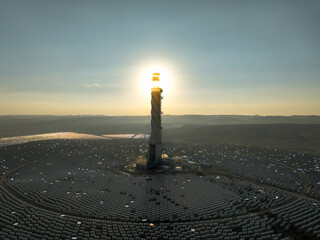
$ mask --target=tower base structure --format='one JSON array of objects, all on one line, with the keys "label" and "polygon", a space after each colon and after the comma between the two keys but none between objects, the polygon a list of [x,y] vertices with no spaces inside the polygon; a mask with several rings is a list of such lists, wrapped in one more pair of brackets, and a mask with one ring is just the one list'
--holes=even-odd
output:
[{"label": "tower base structure", "polygon": [[162,161],[161,160],[162,154],[161,147],[161,143],[157,144],[151,143],[149,143],[148,157],[147,166],[148,169],[153,168],[155,168],[160,165]]}]

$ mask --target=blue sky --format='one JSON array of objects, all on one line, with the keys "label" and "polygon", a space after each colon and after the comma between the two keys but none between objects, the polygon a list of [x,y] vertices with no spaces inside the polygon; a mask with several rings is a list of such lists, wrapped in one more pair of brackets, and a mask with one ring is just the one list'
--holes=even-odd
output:
[{"label": "blue sky", "polygon": [[320,1],[203,1],[174,0],[168,1],[66,1],[30,0],[26,1],[0,0],[0,114],[94,114],[117,115],[146,115],[150,113],[149,95],[141,87],[141,77],[150,67],[164,70],[170,79],[170,87],[164,89],[163,110],[165,114],[246,114],[275,115],[320,114]]}]

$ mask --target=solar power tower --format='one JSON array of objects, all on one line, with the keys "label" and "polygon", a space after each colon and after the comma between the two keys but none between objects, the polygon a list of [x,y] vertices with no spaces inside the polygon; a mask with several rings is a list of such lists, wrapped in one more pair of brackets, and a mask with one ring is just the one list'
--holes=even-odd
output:
[{"label": "solar power tower", "polygon": [[160,77],[160,73],[153,73],[152,80],[153,86],[151,90],[151,135],[149,141],[148,157],[147,166],[149,168],[154,168],[158,166],[160,164],[161,160],[162,152],[161,148],[162,142],[161,132],[162,128],[161,123],[161,101],[162,97],[161,94],[163,91],[159,86]]}]

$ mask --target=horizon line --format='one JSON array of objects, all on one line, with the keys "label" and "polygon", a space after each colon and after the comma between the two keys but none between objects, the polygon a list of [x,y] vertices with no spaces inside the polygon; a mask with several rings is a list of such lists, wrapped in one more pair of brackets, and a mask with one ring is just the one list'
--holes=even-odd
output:
[{"label": "horizon line", "polygon": [[[304,114],[298,115],[299,114],[291,115],[264,115],[252,114],[254,115],[247,114],[249,115],[243,114],[193,114],[164,114],[161,116],[237,116],[258,117],[320,117],[320,115],[310,114],[312,115],[302,115]],[[0,117],[19,116],[43,116],[41,117],[50,116],[57,116],[61,117],[66,116],[81,116],[110,117],[149,117],[152,115],[115,115],[95,114],[0,114]]]}]

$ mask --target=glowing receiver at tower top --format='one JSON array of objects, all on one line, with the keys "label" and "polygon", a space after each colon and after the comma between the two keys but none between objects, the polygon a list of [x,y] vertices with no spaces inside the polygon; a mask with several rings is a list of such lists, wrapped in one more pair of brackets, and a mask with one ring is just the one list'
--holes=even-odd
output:
[{"label": "glowing receiver at tower top", "polygon": [[162,128],[161,123],[161,100],[162,98],[161,94],[163,91],[159,86],[160,77],[160,73],[154,73],[152,74],[152,78],[151,101],[151,135],[149,141],[148,157],[147,166],[149,168],[153,168],[157,166],[161,163],[162,150],[161,149],[162,142],[161,133]]}]

